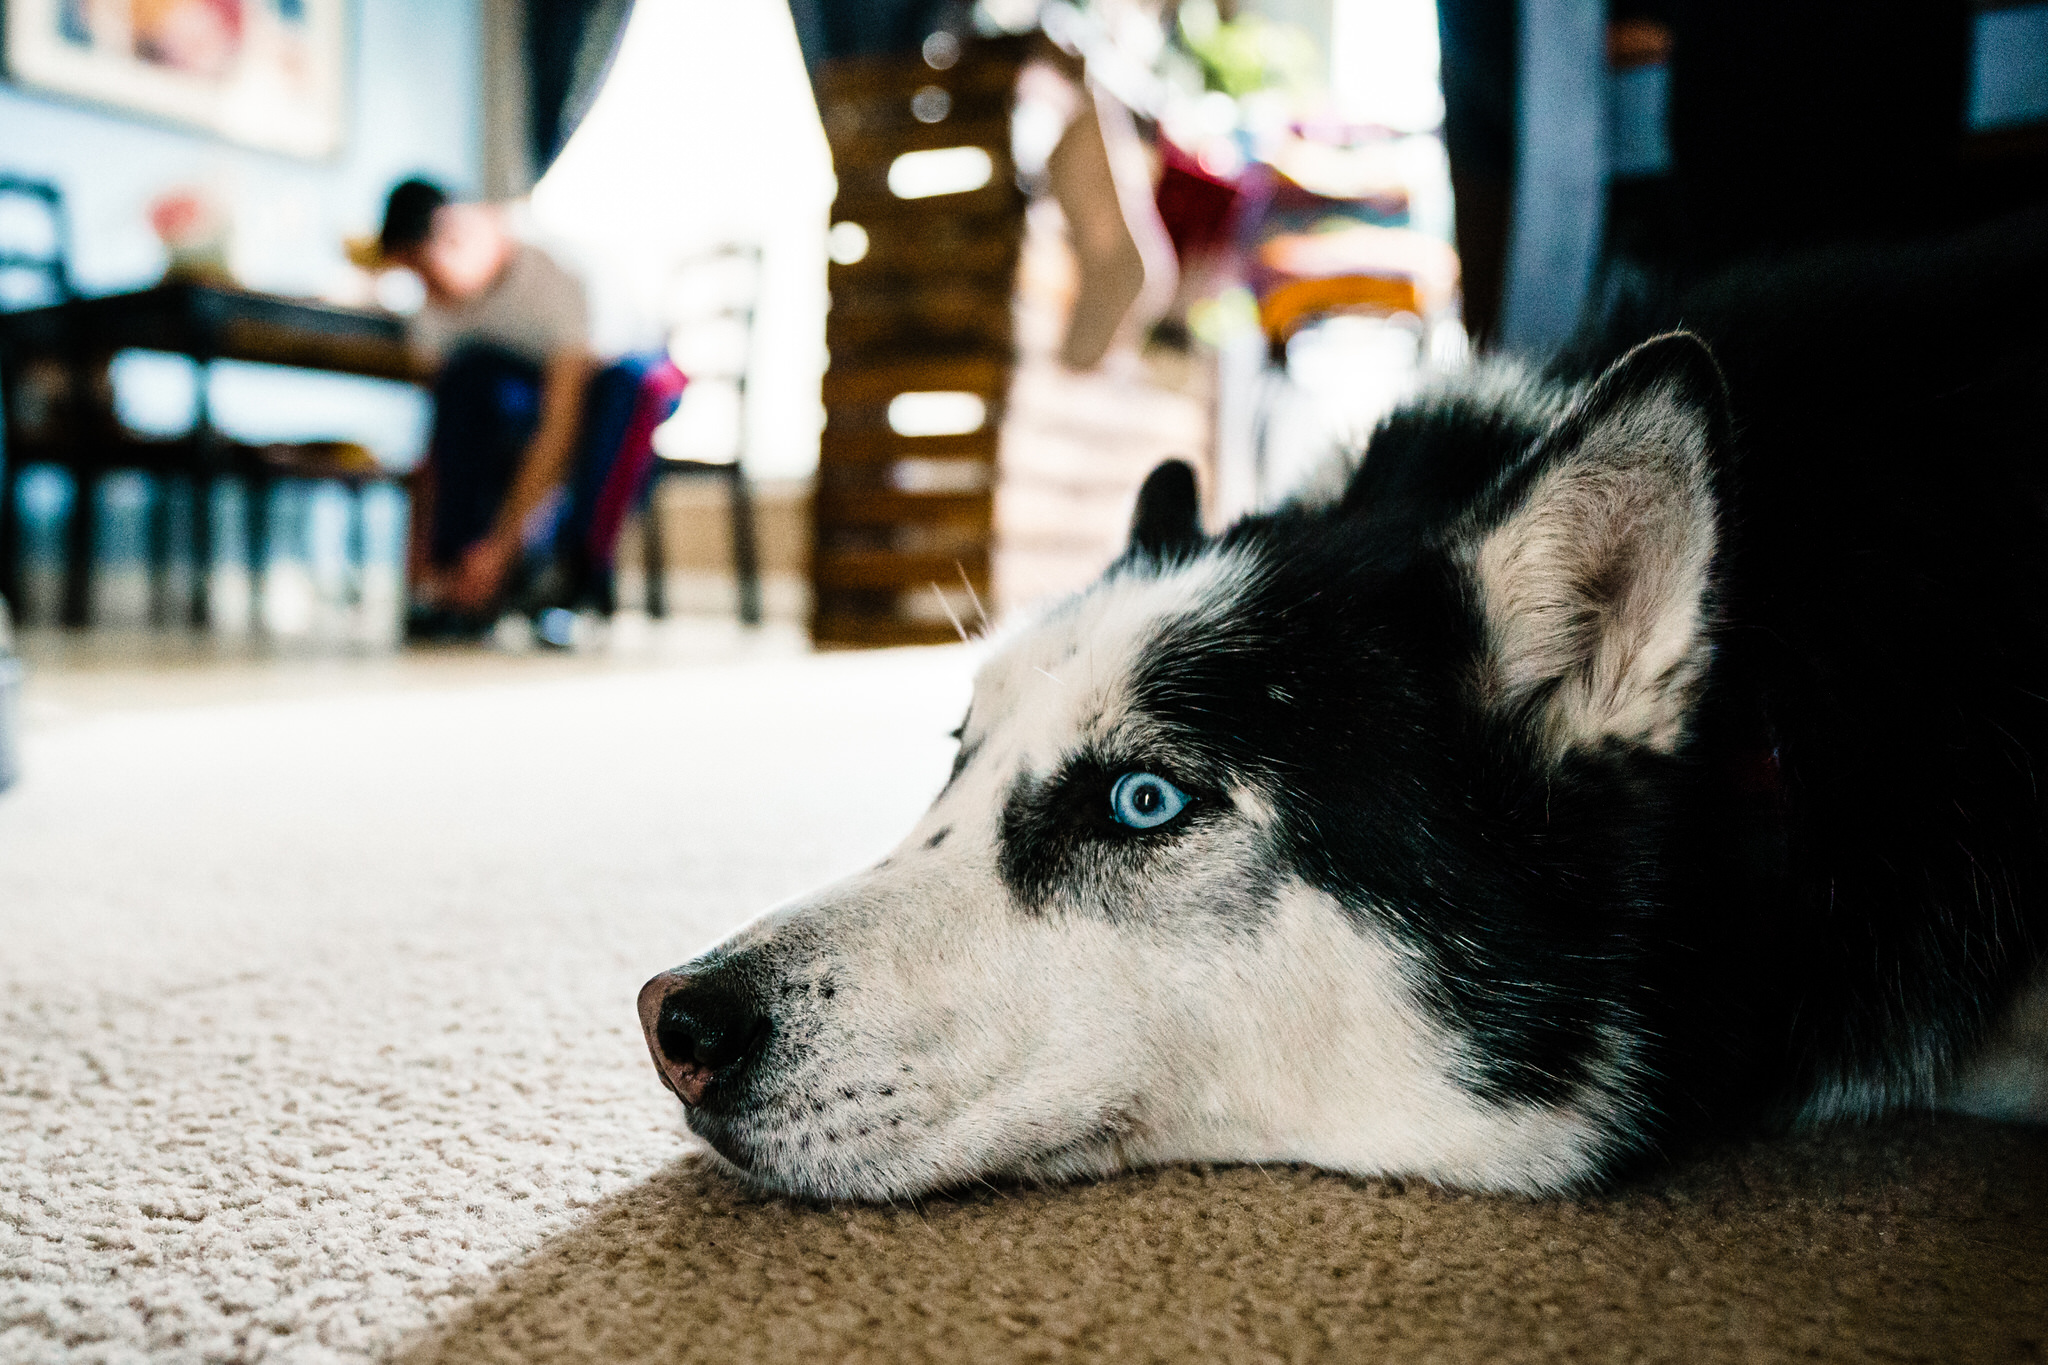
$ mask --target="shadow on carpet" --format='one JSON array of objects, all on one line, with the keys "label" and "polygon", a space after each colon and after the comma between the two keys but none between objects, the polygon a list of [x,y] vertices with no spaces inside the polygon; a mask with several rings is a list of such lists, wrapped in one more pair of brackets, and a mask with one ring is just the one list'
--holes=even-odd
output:
[{"label": "shadow on carpet", "polygon": [[2048,1132],[1956,1120],[1916,1121],[1745,1145],[1596,1198],[1545,1201],[1470,1194],[1286,1168],[1169,1168],[1066,1189],[989,1191],[902,1208],[814,1207],[753,1194],[692,1157],[617,1197],[399,1355],[404,1365],[484,1361],[1022,1361],[1060,1359],[1283,1361],[1640,1360],[1644,1361],[2048,1361]]}]

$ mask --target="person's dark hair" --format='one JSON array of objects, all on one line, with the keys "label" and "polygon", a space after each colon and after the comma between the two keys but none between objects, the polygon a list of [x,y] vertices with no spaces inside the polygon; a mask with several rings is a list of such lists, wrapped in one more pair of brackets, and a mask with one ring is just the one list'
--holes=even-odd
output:
[{"label": "person's dark hair", "polygon": [[428,239],[434,213],[449,202],[448,194],[439,186],[425,179],[409,178],[394,186],[388,197],[379,242],[380,250],[387,255],[416,247]]}]

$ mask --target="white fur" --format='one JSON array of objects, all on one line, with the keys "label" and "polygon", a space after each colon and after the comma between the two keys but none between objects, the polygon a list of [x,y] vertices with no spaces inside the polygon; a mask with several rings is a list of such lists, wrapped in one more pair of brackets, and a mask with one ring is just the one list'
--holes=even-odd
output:
[{"label": "white fur", "polygon": [[996,1174],[1057,1178],[1170,1159],[1301,1160],[1341,1171],[1409,1173],[1470,1186],[1548,1190],[1592,1174],[1607,1126],[1591,1091],[1565,1107],[1487,1104],[1457,1084],[1462,1047],[1416,1001],[1418,965],[1394,939],[1322,892],[1278,875],[1253,890],[1271,807],[1259,792],[1233,792],[1231,813],[1179,835],[1171,870],[1147,879],[1134,904],[1094,905],[1062,892],[1051,906],[1019,907],[997,870],[998,824],[1006,795],[1021,775],[1044,776],[1081,744],[1129,740],[1143,723],[1128,704],[1132,668],[1163,622],[1227,610],[1247,565],[1214,553],[1161,575],[1122,573],[1009,639],[980,672],[964,738],[972,760],[885,863],[755,922],[730,946],[759,948],[785,978],[832,983],[831,1003],[793,1006],[781,1026],[804,1043],[793,1062],[776,1064],[770,1100],[734,1134],[753,1175],[778,1186],[824,1196],[891,1197]]},{"label": "white fur", "polygon": [[1546,704],[1546,734],[1554,750],[1620,739],[1669,752],[1682,740],[1691,697],[1709,662],[1704,616],[1709,573],[1717,538],[1703,419],[1667,387],[1625,405],[1593,425],[1581,443],[1538,477],[1515,513],[1469,543],[1468,559],[1489,628],[1489,654],[1479,686],[1489,705],[1512,705],[1548,686],[1556,688]]}]

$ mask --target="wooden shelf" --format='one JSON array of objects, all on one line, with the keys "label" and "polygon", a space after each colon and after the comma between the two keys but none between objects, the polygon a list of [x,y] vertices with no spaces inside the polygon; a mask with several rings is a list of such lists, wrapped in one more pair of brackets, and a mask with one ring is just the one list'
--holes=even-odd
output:
[{"label": "wooden shelf", "polygon": [[958,583],[963,570],[981,591],[988,578],[988,548],[957,553],[907,553],[891,550],[835,551],[819,549],[813,560],[813,580],[818,588],[922,588],[934,582],[945,588]]},{"label": "wooden shelf", "polygon": [[900,393],[938,390],[971,392],[999,402],[1006,389],[1010,362],[1007,356],[986,354],[897,357],[850,363],[836,356],[823,378],[823,398],[827,406],[884,405]]},{"label": "wooden shelf", "polygon": [[906,437],[889,430],[885,423],[863,427],[830,424],[821,436],[821,468],[828,470],[843,465],[879,465],[905,459],[976,460],[993,464],[997,457],[999,438],[996,422],[992,420],[976,432],[953,436]]},{"label": "wooden shelf", "polygon": [[813,619],[811,635],[815,645],[827,648],[863,648],[952,644],[960,638],[951,622],[877,617],[867,614],[819,614]]},{"label": "wooden shelf", "polygon": [[[964,615],[962,575],[985,600],[990,590],[998,439],[1014,363],[1012,296],[1023,236],[1023,200],[1010,156],[1009,114],[1017,71],[1033,46],[1023,39],[967,43],[956,65],[938,72],[917,56],[857,58],[827,65],[816,86],[839,185],[832,221],[859,224],[868,240],[861,260],[830,267],[829,364],[821,389],[827,415],[813,515],[813,639],[827,645],[894,645],[951,641],[957,634],[930,593],[936,584],[948,607]],[[887,186],[888,169],[906,152],[974,146],[990,155],[991,179],[975,191],[899,200]],[[971,433],[909,437],[889,427],[889,405],[900,393],[970,392],[984,403],[983,425]]]},{"label": "wooden shelf", "polygon": [[836,527],[855,527],[874,524],[892,525],[905,522],[952,525],[971,524],[987,528],[993,525],[994,497],[993,490],[968,493],[921,493],[894,491],[837,492],[821,489],[818,496],[820,518]]}]

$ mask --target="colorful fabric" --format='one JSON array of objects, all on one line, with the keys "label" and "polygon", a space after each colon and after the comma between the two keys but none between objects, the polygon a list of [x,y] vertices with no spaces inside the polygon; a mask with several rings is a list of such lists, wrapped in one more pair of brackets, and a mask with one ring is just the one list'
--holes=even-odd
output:
[{"label": "colorful fabric", "polygon": [[583,444],[572,480],[568,513],[556,543],[578,543],[594,567],[609,569],[615,558],[618,538],[625,518],[647,490],[656,457],[652,443],[654,431],[676,411],[687,380],[664,352],[653,352],[625,357],[594,377],[587,397]]}]

